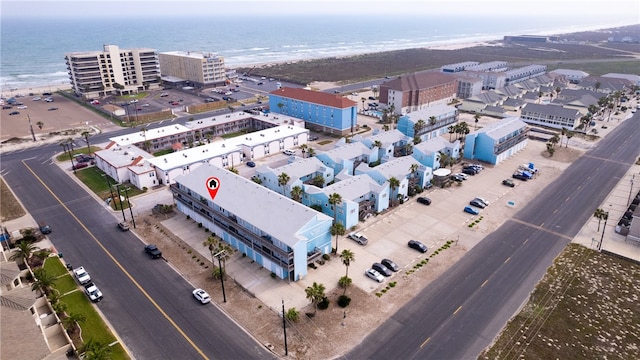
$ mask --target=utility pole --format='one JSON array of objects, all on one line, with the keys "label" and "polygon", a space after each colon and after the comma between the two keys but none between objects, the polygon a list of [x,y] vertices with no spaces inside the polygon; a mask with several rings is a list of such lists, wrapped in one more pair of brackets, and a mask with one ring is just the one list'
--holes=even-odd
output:
[{"label": "utility pole", "polygon": [[605,221],[601,236],[601,238],[598,245],[598,251],[600,251],[602,250],[602,246],[604,235],[605,229],[606,231],[606,226],[609,215],[609,212],[606,212],[605,219]]},{"label": "utility pole", "polygon": [[110,192],[111,197],[111,201],[114,201],[114,195],[112,189],[111,184],[109,180],[109,175],[105,173],[101,175],[104,176],[108,185]]},{"label": "utility pole", "polygon": [[129,200],[128,189],[130,188],[125,187],[124,189],[127,202],[130,210],[130,216],[131,214],[132,223],[135,230],[136,226],[131,204]]},{"label": "utility pole", "polygon": [[27,114],[29,124],[30,128],[30,133],[31,131],[32,138],[35,143],[36,139],[32,124],[29,114]]},{"label": "utility pole", "polygon": [[126,219],[123,207],[121,196],[120,189],[119,185],[116,185],[117,192],[118,196],[118,201],[120,204],[121,209],[123,218],[123,222],[126,222]]},{"label": "utility pole", "polygon": [[282,298],[282,305],[283,323],[284,340],[285,350],[285,356],[289,355],[288,354],[287,336],[286,331],[286,317],[285,310],[284,301]]},{"label": "utility pole", "polygon": [[225,251],[223,250],[213,255],[214,256],[218,258],[219,265],[219,269],[221,282],[223,297],[223,302],[227,303],[226,302],[226,296],[224,287],[224,283],[223,276],[224,278],[223,269],[221,263],[221,256],[225,254]]}]

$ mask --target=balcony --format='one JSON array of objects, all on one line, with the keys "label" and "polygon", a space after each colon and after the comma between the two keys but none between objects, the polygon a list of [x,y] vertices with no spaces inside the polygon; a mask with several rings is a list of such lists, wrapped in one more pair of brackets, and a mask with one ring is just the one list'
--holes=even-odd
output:
[{"label": "balcony", "polygon": [[494,155],[498,155],[506,151],[510,148],[523,141],[528,138],[529,134],[529,129],[527,128],[517,135],[506,140],[494,146]]}]

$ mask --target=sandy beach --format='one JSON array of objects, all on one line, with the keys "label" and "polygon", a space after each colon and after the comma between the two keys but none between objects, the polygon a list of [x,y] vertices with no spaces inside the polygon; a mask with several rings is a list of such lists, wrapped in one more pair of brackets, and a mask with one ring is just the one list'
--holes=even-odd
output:
[{"label": "sandy beach", "polygon": [[41,95],[46,92],[53,92],[65,90],[68,90],[72,88],[71,84],[67,83],[60,83],[44,86],[24,88],[10,88],[0,87],[0,94],[2,98],[8,98],[16,96],[32,96],[29,94],[37,95]]}]

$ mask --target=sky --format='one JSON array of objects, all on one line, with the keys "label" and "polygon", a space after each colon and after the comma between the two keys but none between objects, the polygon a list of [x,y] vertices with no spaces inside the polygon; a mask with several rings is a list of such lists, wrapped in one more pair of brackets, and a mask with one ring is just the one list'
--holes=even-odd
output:
[{"label": "sky", "polygon": [[301,14],[316,15],[325,14],[386,15],[453,14],[467,15],[498,14],[506,16],[548,16],[553,15],[599,17],[627,21],[631,24],[640,22],[640,2],[636,0],[488,0],[386,0],[279,0],[189,0],[185,1],[167,0],[76,0],[66,1],[44,0],[37,1],[25,0],[0,0],[0,11],[2,18],[35,17],[75,17],[133,16],[138,17],[165,16],[232,15],[236,16],[251,15],[292,15]]}]

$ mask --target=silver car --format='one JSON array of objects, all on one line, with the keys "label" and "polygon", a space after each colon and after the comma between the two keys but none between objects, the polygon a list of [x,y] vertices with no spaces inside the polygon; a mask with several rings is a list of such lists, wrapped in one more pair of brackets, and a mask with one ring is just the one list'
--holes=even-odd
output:
[{"label": "silver car", "polygon": [[377,271],[373,269],[367,269],[365,272],[366,276],[380,283],[384,281],[384,276],[382,275]]}]

